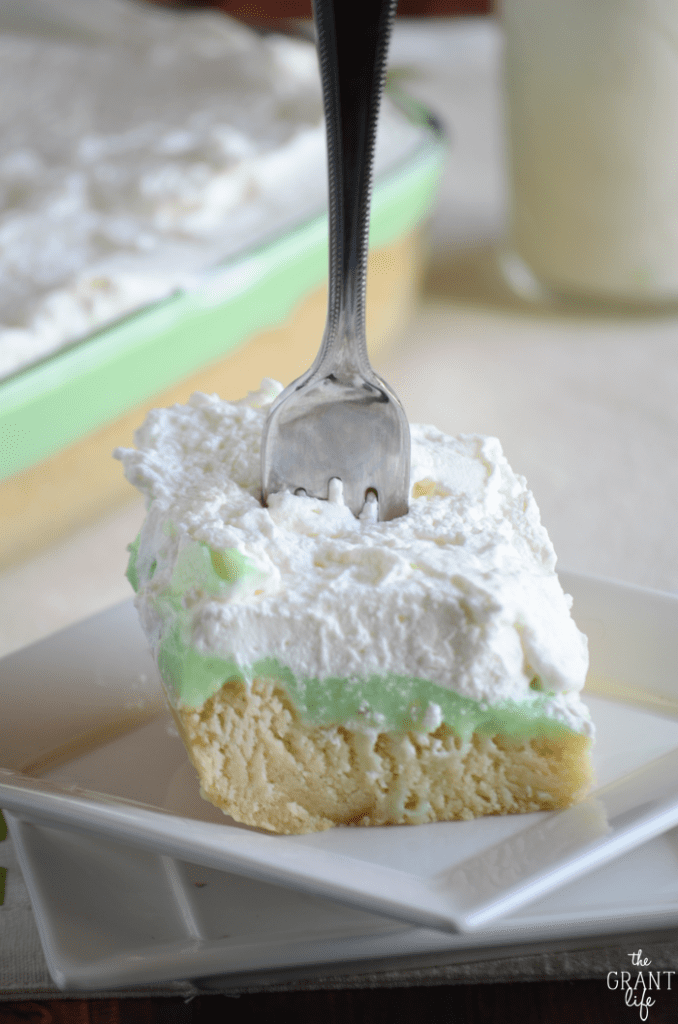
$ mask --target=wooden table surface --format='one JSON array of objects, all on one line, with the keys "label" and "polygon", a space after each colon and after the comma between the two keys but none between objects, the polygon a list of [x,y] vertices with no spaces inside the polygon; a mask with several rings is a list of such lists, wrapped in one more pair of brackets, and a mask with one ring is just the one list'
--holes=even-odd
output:
[{"label": "wooden table surface", "polygon": [[674,1024],[678,1017],[678,989],[655,992],[656,1000],[643,1017],[638,1006],[627,1007],[619,992],[609,990],[604,979],[476,985],[452,985],[412,988],[290,992],[242,995],[238,997],[216,995],[200,996],[188,1001],[178,998],[102,999],[73,999],[0,1003],[0,1024],[195,1024],[237,1024],[270,1021],[282,1024],[396,1024],[408,1022],[427,1024],[572,1024],[623,1024],[645,1020],[650,1024]]}]

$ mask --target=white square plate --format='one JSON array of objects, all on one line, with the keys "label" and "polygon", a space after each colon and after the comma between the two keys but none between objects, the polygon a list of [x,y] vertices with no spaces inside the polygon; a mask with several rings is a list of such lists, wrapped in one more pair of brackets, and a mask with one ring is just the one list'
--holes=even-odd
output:
[{"label": "white square plate", "polygon": [[471,932],[507,914],[678,825],[678,658],[678,598],[566,574],[562,582],[575,599],[574,616],[591,638],[591,684],[604,694],[588,697],[599,732],[595,758],[599,787],[583,802],[567,811],[407,827],[342,829],[306,836],[273,836],[237,825],[200,800],[183,748],[158,701],[158,680],[130,602],[122,605],[13,655],[0,663],[0,697],[7,712],[0,726],[0,806],[35,824],[84,832],[177,859],[279,885],[428,928]]},{"label": "white square plate", "polygon": [[354,976],[374,972],[501,958],[546,951],[620,944],[626,934],[629,950],[648,945],[678,927],[678,829],[674,829],[522,909],[471,934],[453,934],[410,926],[288,888],[243,878],[97,838],[26,823],[6,814],[29,891],[50,974],[62,989],[93,991],[189,979],[202,990],[265,985],[321,975]]}]

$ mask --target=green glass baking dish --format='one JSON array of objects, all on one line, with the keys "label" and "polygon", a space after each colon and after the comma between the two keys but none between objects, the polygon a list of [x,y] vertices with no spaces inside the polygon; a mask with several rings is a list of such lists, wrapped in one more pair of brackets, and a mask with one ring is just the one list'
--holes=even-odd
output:
[{"label": "green glass baking dish", "polygon": [[[319,346],[325,319],[327,260],[327,217],[322,213],[202,274],[192,286],[119,321],[0,382],[0,565],[7,565],[129,499],[130,491],[110,453],[115,445],[132,445],[132,433],[150,407],[184,401],[195,389],[219,394],[232,400],[257,387],[263,376],[272,376],[287,384],[309,366]],[[422,273],[425,221],[431,210],[446,153],[446,143],[434,119],[416,103],[401,95],[395,99],[421,131],[421,141],[407,157],[376,179],[372,206],[368,287],[368,335],[372,357],[377,359],[409,315]]]}]

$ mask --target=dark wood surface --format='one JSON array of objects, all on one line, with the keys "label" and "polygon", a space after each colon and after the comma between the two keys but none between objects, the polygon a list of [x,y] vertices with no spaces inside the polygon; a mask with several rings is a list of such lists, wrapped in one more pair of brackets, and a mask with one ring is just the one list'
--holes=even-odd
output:
[{"label": "dark wood surface", "polygon": [[[244,995],[239,997],[201,996],[188,1001],[178,998],[26,1001],[0,1004],[0,1024],[199,1024],[257,1024],[262,1021],[287,1024],[444,1024],[625,1024],[643,1020],[637,1007],[626,1007],[619,992],[608,990],[604,980],[590,980],[504,984],[440,986],[422,988],[303,992]],[[678,1019],[678,987],[672,991],[655,992],[657,1000],[644,1019],[650,1024],[674,1024]]]},{"label": "dark wood surface", "polygon": [[[311,17],[311,0],[151,0],[151,2],[172,4],[181,3],[187,6],[208,7],[218,8],[234,16],[249,20]],[[490,13],[494,5],[494,0],[398,0],[398,15],[408,17],[441,17],[459,15],[477,15]]]}]

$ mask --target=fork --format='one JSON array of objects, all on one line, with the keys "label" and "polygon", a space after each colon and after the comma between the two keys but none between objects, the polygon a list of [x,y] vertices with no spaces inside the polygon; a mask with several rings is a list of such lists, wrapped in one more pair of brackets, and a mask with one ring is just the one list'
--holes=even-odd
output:
[{"label": "fork", "polygon": [[358,517],[371,497],[377,496],[379,520],[389,520],[407,513],[410,463],[410,430],[404,410],[391,388],[373,371],[368,358],[365,331],[365,303],[369,218],[373,157],[379,106],[384,83],[387,51],[397,0],[364,0],[360,6],[340,0],[314,0],[314,11],[326,122],[329,181],[329,290],[327,323],[318,355],[310,369],[282,391],[270,410],[262,436],[262,502],[266,505],[271,494],[284,490],[342,502]]}]

